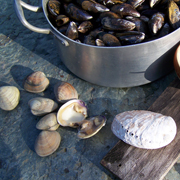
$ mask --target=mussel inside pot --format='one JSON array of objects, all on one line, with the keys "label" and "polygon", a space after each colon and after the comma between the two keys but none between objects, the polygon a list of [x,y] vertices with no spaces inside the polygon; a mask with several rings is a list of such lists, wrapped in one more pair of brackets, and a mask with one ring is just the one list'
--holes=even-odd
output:
[{"label": "mussel inside pot", "polygon": [[[114,40],[110,38],[105,42],[101,39],[103,46],[123,46],[145,42],[157,39],[168,34],[176,29],[180,27],[180,15],[179,11],[178,2],[172,1],[160,1],[150,0],[150,2],[139,0],[134,1],[130,0],[124,1],[113,1],[112,0],[110,4],[109,1],[81,0],[70,1],[48,0],[47,7],[48,17],[53,26],[60,32],[69,38],[78,42],[95,46],[99,44],[98,34],[103,32],[112,36],[112,38],[118,38],[119,43],[110,43]],[[140,41],[137,35],[129,37],[127,36],[125,40],[115,36],[118,34],[126,34],[127,31],[131,31],[133,30],[140,34],[144,34]],[[57,23],[61,17],[66,17],[67,20],[65,22]],[[167,32],[165,25],[170,27]],[[93,33],[91,32],[97,31],[98,29],[99,33]]]}]

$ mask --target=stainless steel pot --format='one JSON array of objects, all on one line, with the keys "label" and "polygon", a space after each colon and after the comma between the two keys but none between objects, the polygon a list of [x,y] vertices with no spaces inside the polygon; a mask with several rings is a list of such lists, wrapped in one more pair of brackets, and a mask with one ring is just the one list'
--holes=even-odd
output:
[{"label": "stainless steel pot", "polygon": [[[91,83],[103,86],[116,87],[129,87],[141,85],[149,83],[163,76],[172,71],[173,67],[173,58],[174,54],[179,42],[180,36],[180,28],[165,36],[161,38],[152,41],[134,45],[115,47],[98,47],[84,44],[76,42],[70,39],[59,32],[56,29],[51,23],[48,18],[48,13],[46,7],[48,0],[42,0],[42,7],[35,7],[27,4],[20,0],[15,0],[15,9],[18,17],[22,24],[31,30],[40,33],[53,34],[57,47],[60,58],[69,70],[76,75],[81,78]],[[28,23],[25,18],[22,7],[30,10],[36,12],[43,10],[45,16],[50,26],[49,29],[43,29],[35,27]]]}]

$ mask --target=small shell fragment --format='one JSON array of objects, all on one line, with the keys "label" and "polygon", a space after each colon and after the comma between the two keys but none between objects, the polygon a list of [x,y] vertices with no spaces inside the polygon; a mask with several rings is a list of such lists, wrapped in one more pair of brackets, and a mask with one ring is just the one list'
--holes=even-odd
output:
[{"label": "small shell fragment", "polygon": [[93,136],[99,132],[104,125],[105,127],[106,121],[106,117],[102,116],[94,116],[96,117],[92,117],[85,120],[81,123],[78,133],[78,137],[82,139],[84,139],[89,138]]},{"label": "small shell fragment", "polygon": [[87,108],[84,102],[80,100],[71,100],[62,105],[58,111],[57,116],[57,120],[60,125],[63,126],[75,127],[79,126],[79,122],[80,124],[87,116]]},{"label": "small shell fragment", "polygon": [[7,111],[13,110],[18,104],[20,99],[20,92],[18,88],[14,86],[4,86],[0,87],[0,108]]},{"label": "small shell fragment", "polygon": [[58,129],[59,125],[57,122],[57,113],[51,113],[49,114],[48,114],[40,119],[38,123],[36,124],[36,128],[40,130],[52,130],[50,131]]},{"label": "small shell fragment", "polygon": [[127,111],[116,115],[112,123],[111,128],[112,132],[120,139],[124,141],[126,143],[139,148],[150,149],[155,149],[163,147],[169,144],[175,137],[177,130],[176,124],[174,120],[169,116],[165,116],[159,113],[155,113],[150,111],[139,110],[136,110],[132,111]]},{"label": "small shell fragment", "polygon": [[58,108],[58,104],[54,101],[48,98],[38,97],[31,99],[28,103],[32,113],[33,114],[37,116],[41,116],[49,113],[54,111],[54,110]]},{"label": "small shell fragment", "polygon": [[35,144],[35,150],[38,155],[42,157],[44,157],[50,155],[55,152],[58,148],[60,144],[61,140],[61,138],[60,134],[56,131],[42,131],[37,138]]},{"label": "small shell fragment", "polygon": [[25,80],[24,85],[24,89],[29,92],[35,93],[39,93],[44,91],[48,86],[49,85],[49,81],[45,74],[43,72],[39,71],[35,72],[34,72],[28,76]]}]

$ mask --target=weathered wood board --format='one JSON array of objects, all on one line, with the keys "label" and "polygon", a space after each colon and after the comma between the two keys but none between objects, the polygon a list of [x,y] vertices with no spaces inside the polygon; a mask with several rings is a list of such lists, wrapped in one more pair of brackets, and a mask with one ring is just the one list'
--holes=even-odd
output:
[{"label": "weathered wood board", "polygon": [[180,156],[180,80],[177,78],[172,82],[158,98],[152,105],[148,110],[170,116],[175,120],[177,127],[177,133],[175,138],[170,144],[165,147],[159,149],[151,150],[142,149],[131,146],[127,144],[120,140],[107,154],[101,161],[101,164],[118,177],[123,180],[162,180],[168,172],[178,159]]}]

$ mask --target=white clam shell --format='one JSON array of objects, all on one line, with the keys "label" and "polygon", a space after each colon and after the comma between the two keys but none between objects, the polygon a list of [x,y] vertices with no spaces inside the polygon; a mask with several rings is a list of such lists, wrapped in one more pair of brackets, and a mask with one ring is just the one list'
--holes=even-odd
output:
[{"label": "white clam shell", "polygon": [[41,116],[49,113],[54,111],[54,110],[58,108],[58,104],[54,101],[48,98],[38,97],[31,99],[28,103],[32,113],[33,114],[37,116]]},{"label": "white clam shell", "polygon": [[1,109],[9,111],[14,109],[18,104],[20,99],[20,94],[19,89],[14,86],[3,86],[1,87],[0,88],[0,107]]},{"label": "white clam shell", "polygon": [[139,110],[135,110],[133,111],[127,111],[116,115],[112,123],[111,128],[112,131],[118,138],[131,145],[140,148],[151,149],[155,149],[163,147],[169,144],[175,137],[177,130],[176,124],[174,120],[169,116],[165,116],[159,113],[155,113],[150,111]]},{"label": "white clam shell", "polygon": [[84,102],[80,100],[71,100],[67,102],[60,107],[57,114],[57,119],[58,123],[62,126],[65,126],[76,127],[76,123],[77,124],[83,121],[87,116],[87,107],[86,107]]},{"label": "white clam shell", "polygon": [[53,131],[57,129],[58,129],[59,125],[57,122],[57,113],[52,113],[48,114],[41,118],[37,124],[36,123],[36,128],[40,130],[48,130]]}]

